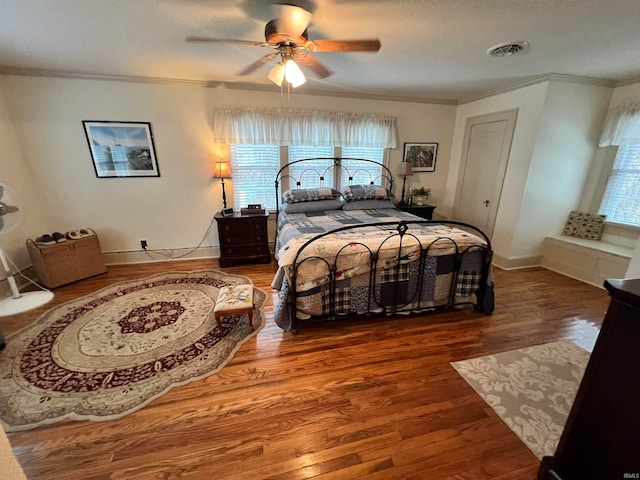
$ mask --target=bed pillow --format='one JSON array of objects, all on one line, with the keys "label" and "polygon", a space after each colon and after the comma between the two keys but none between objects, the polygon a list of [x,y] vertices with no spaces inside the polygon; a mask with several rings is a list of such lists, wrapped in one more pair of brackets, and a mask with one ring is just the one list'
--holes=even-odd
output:
[{"label": "bed pillow", "polygon": [[283,193],[283,203],[293,204],[294,203],[338,199],[341,194],[339,191],[328,187],[318,187],[320,188],[304,189],[295,189],[289,190]]},{"label": "bed pillow", "polygon": [[306,213],[331,210],[338,210],[342,208],[343,202],[340,198],[335,199],[290,203],[285,203],[281,205],[280,210],[285,213],[291,214],[300,213]]},{"label": "bed pillow", "polygon": [[394,196],[387,189],[379,185],[350,185],[352,186],[343,187],[341,192],[345,200],[348,202],[360,200],[385,200],[390,199]]},{"label": "bed pillow", "polygon": [[373,199],[368,199],[364,200],[358,200],[349,202],[345,202],[342,208],[345,210],[351,210],[374,209],[380,209],[393,208],[394,205],[390,199],[383,200]]}]

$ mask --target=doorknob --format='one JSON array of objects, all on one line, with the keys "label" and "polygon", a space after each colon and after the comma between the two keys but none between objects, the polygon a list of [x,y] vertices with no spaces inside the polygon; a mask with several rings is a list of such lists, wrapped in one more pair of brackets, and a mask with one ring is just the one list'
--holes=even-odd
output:
[{"label": "doorknob", "polygon": [[484,207],[488,207],[490,203],[490,201],[488,200],[486,200],[482,203],[486,206]]}]

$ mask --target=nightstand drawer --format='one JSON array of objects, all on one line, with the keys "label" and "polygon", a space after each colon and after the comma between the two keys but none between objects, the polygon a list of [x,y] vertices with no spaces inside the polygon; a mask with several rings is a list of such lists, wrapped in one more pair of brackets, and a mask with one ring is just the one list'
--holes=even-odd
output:
[{"label": "nightstand drawer", "polygon": [[253,219],[229,222],[224,222],[219,226],[221,239],[225,239],[223,243],[244,243],[263,242],[267,240],[267,231],[266,222],[264,218],[260,219]]},{"label": "nightstand drawer", "polygon": [[224,234],[222,236],[224,245],[233,244],[239,244],[243,245],[247,244],[264,242],[267,240],[266,236],[266,232],[262,233],[263,232],[253,233],[254,232],[241,235],[236,233]]},{"label": "nightstand drawer", "polygon": [[266,222],[264,218],[260,218],[252,219],[254,218],[244,219],[239,220],[237,219],[232,222],[221,222],[221,230],[223,234],[233,236],[239,236],[263,232],[266,228]]},{"label": "nightstand drawer", "polygon": [[263,255],[270,254],[269,250],[268,245],[264,244],[251,245],[243,244],[245,245],[236,244],[234,245],[224,245],[222,248],[222,253],[224,256],[243,257],[247,257],[259,255]]}]

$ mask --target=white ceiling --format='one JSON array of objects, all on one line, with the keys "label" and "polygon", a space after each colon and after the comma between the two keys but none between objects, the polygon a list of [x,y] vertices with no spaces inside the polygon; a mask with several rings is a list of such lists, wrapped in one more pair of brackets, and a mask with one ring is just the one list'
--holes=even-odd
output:
[{"label": "white ceiling", "polygon": [[[353,39],[380,38],[382,46],[378,53],[317,53],[315,57],[336,73],[322,81],[309,72],[301,91],[459,103],[525,84],[550,74],[577,76],[611,81],[613,86],[640,80],[640,0],[301,0],[288,2],[306,7],[314,13],[308,29],[310,39]],[[270,51],[256,46],[185,43],[186,36],[206,36],[264,41],[264,24],[275,16],[270,0],[0,0],[0,72],[63,75],[154,78],[206,82],[278,90],[266,77],[271,66],[264,66],[245,78],[234,74]],[[518,40],[530,41],[530,48],[522,55],[503,58],[488,57],[486,50],[496,44]]]}]

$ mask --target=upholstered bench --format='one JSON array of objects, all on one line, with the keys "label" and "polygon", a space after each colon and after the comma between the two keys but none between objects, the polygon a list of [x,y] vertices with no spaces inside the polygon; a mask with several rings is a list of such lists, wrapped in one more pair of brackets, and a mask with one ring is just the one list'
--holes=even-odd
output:
[{"label": "upholstered bench", "polygon": [[214,309],[214,313],[216,321],[220,327],[222,326],[221,317],[224,315],[229,315],[248,314],[250,327],[253,328],[252,320],[254,307],[253,302],[253,284],[245,284],[243,285],[232,285],[221,288]]}]

